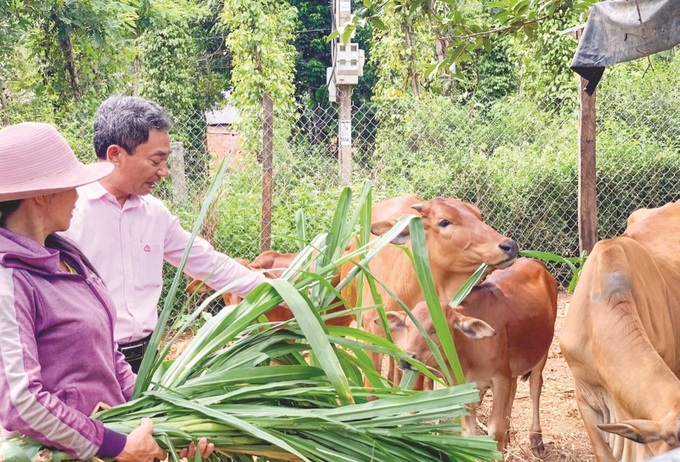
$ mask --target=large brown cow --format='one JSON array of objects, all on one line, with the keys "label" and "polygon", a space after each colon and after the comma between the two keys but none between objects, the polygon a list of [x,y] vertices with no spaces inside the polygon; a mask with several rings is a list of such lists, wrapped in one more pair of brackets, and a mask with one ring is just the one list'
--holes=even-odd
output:
[{"label": "large brown cow", "polygon": [[[445,304],[442,307],[451,330],[466,381],[476,382],[482,397],[487,390],[492,390],[493,403],[487,431],[496,438],[500,451],[507,447],[509,423],[518,377],[529,376],[533,415],[530,439],[532,449],[537,456],[544,453],[539,415],[539,403],[543,380],[542,373],[553,336],[557,307],[557,283],[541,262],[521,257],[512,267],[492,272],[483,283],[473,289],[459,307],[452,308]],[[392,312],[388,314],[396,344],[412,357],[431,367],[438,366],[426,341],[405,312]],[[425,302],[420,302],[413,310],[413,314],[433,340],[438,344],[434,327]],[[474,434],[476,430],[476,405],[463,422],[467,433]],[[410,363],[402,360],[402,367],[411,368]],[[480,320],[486,323],[487,330],[480,328]],[[491,329],[495,330],[496,336],[487,336]]]},{"label": "large brown cow", "polygon": [[623,236],[598,242],[586,262],[573,296],[560,339],[560,346],[574,378],[576,399],[597,460],[602,462],[621,461],[638,461],[680,445],[680,300],[680,201],[655,209],[644,209],[633,214]]},{"label": "large brown cow", "polygon": [[[426,202],[415,195],[404,195],[376,204],[372,211],[372,233],[382,235],[395,225],[398,219],[407,214],[419,214],[422,218],[427,246],[429,261],[436,290],[441,302],[447,303],[483,262],[494,268],[507,267],[514,262],[518,254],[518,247],[515,241],[502,235],[483,222],[480,211],[473,205],[453,198],[434,198]],[[369,264],[370,271],[380,283],[377,288],[381,295],[386,311],[401,311],[400,305],[386,292],[381,283],[387,287],[408,306],[412,307],[425,298],[408,255],[401,247],[387,246],[381,250]],[[362,314],[362,328],[378,335],[384,335],[381,325],[374,321],[378,315],[377,310],[370,310]],[[364,284],[362,304],[367,307],[375,304],[369,286]],[[392,243],[411,246],[407,227]],[[372,357],[376,370],[380,371],[383,356],[373,353]],[[352,295],[345,292],[345,298],[352,300]],[[342,268],[343,276],[347,271],[348,265]]]}]

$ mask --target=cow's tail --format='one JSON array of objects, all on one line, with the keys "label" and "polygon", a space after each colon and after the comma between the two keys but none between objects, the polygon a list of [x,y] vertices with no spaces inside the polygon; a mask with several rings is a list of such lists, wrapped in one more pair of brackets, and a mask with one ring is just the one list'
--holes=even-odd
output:
[{"label": "cow's tail", "polygon": [[531,375],[532,373],[531,369],[530,371],[525,374],[521,376],[521,380],[523,381],[527,381]]}]

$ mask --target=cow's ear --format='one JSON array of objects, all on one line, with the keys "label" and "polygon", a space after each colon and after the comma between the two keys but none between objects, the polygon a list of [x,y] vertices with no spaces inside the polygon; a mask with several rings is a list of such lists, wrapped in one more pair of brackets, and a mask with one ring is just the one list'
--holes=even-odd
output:
[{"label": "cow's ear", "polygon": [[[406,328],[405,321],[406,313],[402,312],[388,311],[385,314],[387,318],[388,324],[391,330],[401,330]],[[376,324],[380,324],[380,320],[377,316],[374,321]]]},{"label": "cow's ear", "polygon": [[621,436],[641,444],[647,444],[657,442],[663,439],[663,429],[660,423],[656,421],[637,419],[610,424],[599,424],[598,426],[601,430]]},{"label": "cow's ear", "polygon": [[[396,220],[386,220],[378,222],[371,224],[371,233],[377,236],[381,236],[391,230],[396,223]],[[390,243],[397,245],[402,245],[406,243],[410,238],[409,232],[409,228],[405,227],[400,234],[393,239]]]},{"label": "cow's ear", "polygon": [[465,316],[458,314],[453,326],[469,338],[478,339],[494,336],[496,332],[489,324],[482,320],[474,317]]}]

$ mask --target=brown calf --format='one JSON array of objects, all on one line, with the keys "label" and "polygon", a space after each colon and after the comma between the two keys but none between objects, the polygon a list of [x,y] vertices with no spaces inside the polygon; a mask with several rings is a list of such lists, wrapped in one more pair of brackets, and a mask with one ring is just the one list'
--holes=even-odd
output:
[{"label": "brown calf", "polygon": [[[493,271],[483,283],[473,289],[459,307],[451,308],[446,303],[442,306],[453,336],[466,381],[477,383],[482,398],[487,390],[491,389],[493,397],[492,410],[488,425],[489,434],[494,435],[500,451],[507,446],[510,414],[517,384],[517,377],[529,378],[533,413],[533,418],[530,437],[532,450],[537,454],[544,453],[539,415],[539,401],[543,381],[542,373],[553,336],[557,307],[557,283],[541,262],[520,257],[514,265],[506,269]],[[438,367],[426,341],[411,320],[404,312],[388,312],[391,328],[395,334],[395,343],[412,357],[431,367]],[[420,302],[413,310],[414,315],[434,341],[438,342],[426,303]],[[486,322],[497,334],[491,337],[479,338],[480,328],[472,329],[479,320]],[[476,433],[476,405],[463,423],[468,433]],[[471,340],[460,332],[474,333],[476,339]],[[404,367],[410,367],[409,362],[402,362]]]}]

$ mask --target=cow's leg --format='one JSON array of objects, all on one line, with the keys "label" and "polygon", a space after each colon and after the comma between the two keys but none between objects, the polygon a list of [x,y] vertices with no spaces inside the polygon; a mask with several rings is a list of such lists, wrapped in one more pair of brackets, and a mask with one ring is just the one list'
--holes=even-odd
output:
[{"label": "cow's leg", "polygon": [[532,369],[529,381],[529,387],[532,406],[532,424],[530,432],[530,441],[532,453],[540,458],[545,452],[545,447],[542,438],[542,430],[540,422],[540,398],[542,390],[543,380],[542,373],[547,360],[547,352],[542,361]]},{"label": "cow's leg", "polygon": [[518,378],[513,376],[509,382],[510,386],[510,390],[509,392],[505,410],[504,415],[507,423],[506,438],[505,445],[508,446],[510,439],[510,426],[512,409],[517,388]]},{"label": "cow's leg", "polygon": [[576,399],[584,424],[586,430],[592,445],[595,458],[597,462],[616,462],[617,460],[614,456],[610,447],[605,439],[604,434],[597,426],[598,423],[604,423],[602,417],[602,412],[590,406],[580,395],[577,387],[575,394]]},{"label": "cow's leg", "polygon": [[497,442],[499,451],[503,451],[507,445],[509,428],[509,417],[507,413],[510,399],[512,394],[513,387],[512,382],[516,380],[508,374],[498,375],[492,379],[492,409],[490,418],[487,426],[489,434],[494,436]]},{"label": "cow's leg", "polygon": [[479,401],[475,403],[471,403],[466,406],[467,414],[461,418],[461,424],[463,428],[463,436],[473,436],[478,434],[477,429],[477,409],[479,405]]},{"label": "cow's leg", "polygon": [[[477,382],[477,386],[479,393],[479,399],[477,402],[466,405],[467,415],[464,415],[461,419],[461,424],[463,428],[463,435],[470,436],[479,434],[477,427],[477,409],[482,402],[484,395],[488,389],[488,384]],[[471,382],[470,378],[466,376],[466,382]]]}]

